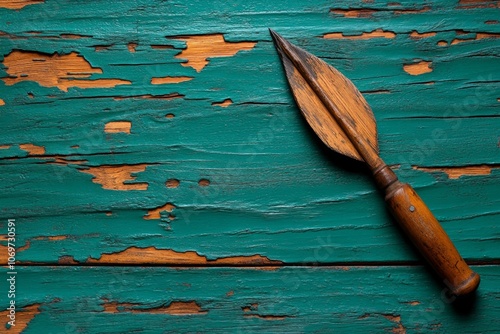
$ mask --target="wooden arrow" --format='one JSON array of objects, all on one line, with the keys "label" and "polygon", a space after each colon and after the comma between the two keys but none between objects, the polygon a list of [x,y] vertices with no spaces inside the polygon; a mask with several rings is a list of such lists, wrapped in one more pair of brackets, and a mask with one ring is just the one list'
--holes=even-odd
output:
[{"label": "wooden arrow", "polygon": [[378,148],[376,122],[370,107],[352,82],[337,70],[320,59],[292,44],[270,29],[271,34],[282,61],[296,103],[309,124],[324,143],[334,151],[354,159],[365,162],[372,171],[376,184],[384,193],[389,210],[405,233],[454,295],[459,296],[468,294],[476,290],[480,281],[479,275],[470,269],[458,252],[450,239],[432,213],[410,185],[401,183],[393,172],[378,155]]}]

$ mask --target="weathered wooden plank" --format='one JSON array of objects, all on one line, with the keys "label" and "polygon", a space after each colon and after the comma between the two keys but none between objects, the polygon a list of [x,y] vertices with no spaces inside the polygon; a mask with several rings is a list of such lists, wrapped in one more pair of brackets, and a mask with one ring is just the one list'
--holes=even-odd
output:
[{"label": "weathered wooden plank", "polygon": [[[276,4],[257,2],[213,3],[213,10],[202,1],[125,1],[113,6],[103,2],[46,1],[16,10],[0,8],[0,60],[0,113],[1,217],[18,218],[20,261],[55,262],[65,255],[81,261],[133,247],[167,249],[177,252],[194,251],[210,260],[259,254],[271,260],[287,262],[404,261],[417,259],[391,223],[367,175],[350,172],[327,154],[306,127],[292,101],[267,30],[268,25],[343,71],[366,95],[378,121],[381,155],[389,164],[398,165],[397,174],[416,187],[467,259],[487,261],[499,258],[498,136],[499,26],[495,21],[500,10],[486,5],[447,1],[419,2],[405,1],[388,7],[383,3],[372,3],[293,1]],[[18,60],[26,56],[59,69],[43,73],[44,65],[30,66]],[[218,47],[207,51],[196,45],[201,37]],[[165,186],[171,178],[180,181],[177,187]],[[453,180],[438,170],[453,171]]]},{"label": "weathered wooden plank", "polygon": [[[53,262],[65,255],[73,256],[77,261],[84,261],[90,257],[98,259],[102,254],[122,251],[129,247],[154,247],[174,250],[178,252],[195,251],[212,259],[230,256],[260,254],[274,260],[290,262],[381,261],[398,261],[415,259],[415,255],[392,224],[380,198],[369,183],[339,185],[335,175],[329,175],[331,169],[328,165],[314,171],[322,178],[307,177],[306,182],[295,182],[276,172],[275,182],[279,182],[281,190],[277,191],[274,184],[266,185],[266,177],[253,179],[251,190],[232,181],[221,185],[216,177],[206,189],[197,185],[197,178],[155,171],[149,176],[163,181],[173,176],[182,180],[178,188],[168,188],[154,179],[137,179],[150,184],[149,189],[144,196],[141,191],[111,191],[90,183],[90,176],[76,172],[59,182],[52,182],[51,178],[60,166],[44,165],[29,165],[23,181],[32,186],[24,191],[17,190],[18,177],[6,184],[12,191],[4,191],[3,198],[9,215],[17,218],[18,246],[25,246],[18,254],[18,259],[24,261]],[[489,176],[464,177],[457,180],[435,180],[421,171],[420,182],[414,182],[422,196],[429,204],[466,259],[485,260],[498,258],[498,227],[495,223],[498,209],[498,171]],[[148,209],[153,211],[163,206],[160,216],[148,214]],[[43,203],[49,195],[51,202],[42,209],[37,203]],[[52,191],[48,194],[44,185],[51,182]],[[64,236],[60,239],[50,240],[48,236]],[[74,193],[69,199],[67,193],[70,188]],[[6,230],[6,219],[0,225]],[[173,203],[172,207],[164,207],[166,203]],[[93,198],[92,204],[88,204],[88,198]],[[43,174],[39,169],[49,169]]]},{"label": "weathered wooden plank", "polygon": [[[347,267],[343,268],[321,267],[298,267],[267,271],[251,269],[211,268],[169,268],[107,267],[18,267],[16,304],[18,317],[29,309],[31,315],[24,333],[54,332],[103,333],[118,333],[138,331],[144,333],[171,332],[235,332],[239,333],[270,332],[276,333],[331,332],[337,331],[354,333],[379,332],[409,333],[435,331],[444,332],[493,333],[500,329],[497,281],[500,274],[499,266],[482,266],[473,268],[483,276],[483,283],[475,300],[452,306],[444,293],[421,267],[403,267]],[[0,280],[1,291],[7,291],[6,280]],[[7,304],[2,300],[0,307],[5,310]],[[2,315],[2,326],[7,319]]]}]

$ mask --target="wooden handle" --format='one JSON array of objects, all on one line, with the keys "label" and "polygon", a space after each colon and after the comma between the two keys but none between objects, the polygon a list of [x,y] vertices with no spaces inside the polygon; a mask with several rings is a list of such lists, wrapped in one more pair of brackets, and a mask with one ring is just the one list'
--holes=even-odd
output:
[{"label": "wooden handle", "polygon": [[478,274],[472,271],[460,255],[452,242],[432,213],[410,185],[396,181],[386,188],[386,195],[385,199],[392,214],[403,230],[424,257],[442,279],[454,295],[458,296],[468,294],[476,290],[480,282],[480,278]]}]

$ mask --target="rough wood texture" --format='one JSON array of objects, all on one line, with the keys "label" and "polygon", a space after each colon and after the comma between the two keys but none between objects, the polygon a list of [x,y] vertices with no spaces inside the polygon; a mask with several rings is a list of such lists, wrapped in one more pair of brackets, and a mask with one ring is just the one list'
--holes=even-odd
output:
[{"label": "rough wood texture", "polygon": [[[390,2],[244,1],[164,1],[140,0],[119,2],[50,0],[21,2],[0,1],[0,181],[0,231],[6,231],[6,218],[17,218],[17,261],[39,265],[19,269],[19,315],[36,313],[30,306],[42,303],[25,332],[143,332],[168,329],[194,333],[201,326],[213,331],[270,332],[334,331],[363,333],[405,328],[409,331],[438,329],[475,332],[498,331],[499,239],[499,124],[500,38],[499,10],[494,2],[450,1]],[[432,210],[465,259],[478,265],[475,269],[484,279],[469,317],[439,299],[443,287],[418,265],[420,260],[392,223],[369,176],[343,167],[311,133],[294,104],[268,31],[269,26],[334,66],[351,79],[366,97],[377,119],[381,156],[404,182],[411,183]],[[228,267],[201,269],[140,268],[144,259],[131,252],[168,261],[169,255],[194,253],[208,262],[226,258],[253,257],[281,263],[260,265],[257,270]],[[77,74],[58,76],[59,66],[48,72],[45,79],[32,75],[11,79],[4,59],[14,52],[35,53],[55,67],[55,56],[79,55]],[[208,62],[199,72],[186,64],[190,58],[177,57],[188,48],[188,36],[212,36],[220,34],[228,44],[249,43],[256,45],[222,58],[207,50],[205,57]],[[134,313],[126,310],[166,308],[173,302],[194,302],[207,314],[185,315]],[[89,262],[113,255],[134,267],[112,267],[112,263],[96,263],[97,269],[87,268]],[[414,76],[406,72],[403,66],[429,61],[433,71]],[[352,270],[329,270],[315,266],[290,276],[298,263],[345,266]],[[109,122],[131,122],[131,132],[105,133]],[[333,32],[356,37],[380,30],[388,35],[364,39],[322,37]],[[193,77],[188,81],[154,85],[152,78]],[[487,173],[469,175],[471,165],[491,167]],[[99,80],[120,80],[124,84],[101,88]],[[0,261],[6,262],[6,239],[0,239]],[[143,218],[170,202],[173,211],[162,210],[151,219]],[[116,305],[120,313],[104,312],[104,304]],[[74,85],[82,81],[95,81],[95,87]],[[449,168],[463,175],[457,178],[447,177]],[[357,270],[352,266],[368,264],[376,268]],[[6,308],[3,284],[0,300],[2,310]],[[130,273],[117,283],[114,273]],[[178,186],[167,186],[167,180],[179,180]],[[285,284],[279,275],[286,272],[290,280]],[[173,304],[195,310],[196,305]]]},{"label": "rough wood texture", "polygon": [[451,291],[451,293],[457,296],[465,295],[469,294],[477,289],[480,282],[480,277],[474,272],[469,267],[457,251],[452,242],[432,213],[410,185],[397,182],[387,189],[386,201],[393,216],[411,241]]},{"label": "rough wood texture", "polygon": [[[18,303],[27,325],[25,334],[44,333],[49,325],[69,333],[122,333],[127,332],[156,333],[161,332],[260,333],[357,332],[398,333],[431,332],[471,333],[494,332],[500,325],[497,315],[500,311],[498,286],[499,272],[496,266],[482,266],[474,268],[484,278],[473,308],[463,304],[455,304],[440,290],[436,290],[432,278],[419,266],[348,267],[339,268],[331,267],[289,267],[271,271],[254,270],[247,268],[205,268],[77,267],[57,267],[50,270],[38,267],[19,267],[18,288],[31,294],[19,296]],[[0,287],[4,292],[8,285],[2,279]],[[5,324],[5,318],[1,317],[1,325]]]}]

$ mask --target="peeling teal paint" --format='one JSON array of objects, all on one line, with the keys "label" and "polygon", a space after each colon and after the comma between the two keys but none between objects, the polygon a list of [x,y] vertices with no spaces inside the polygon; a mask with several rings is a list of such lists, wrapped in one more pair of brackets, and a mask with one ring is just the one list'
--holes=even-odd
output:
[{"label": "peeling teal paint", "polygon": [[[140,294],[98,285],[99,270],[111,281],[115,268],[50,267],[24,268],[19,287],[26,290],[20,304],[42,303],[41,310],[25,333],[37,333],[49,323],[68,323],[68,310],[88,301],[82,314],[70,313],[83,332],[111,332],[119,330],[104,323],[124,323],[120,331],[129,331],[161,319],[158,326],[179,331],[196,331],[196,321],[202,321],[207,330],[230,330],[240,323],[243,332],[256,330],[292,332],[322,330],[383,331],[399,326],[382,315],[399,314],[407,331],[430,330],[433,325],[447,331],[497,329],[494,287],[498,282],[498,265],[477,268],[483,278],[475,316],[462,318],[447,305],[443,314],[426,313],[420,318],[409,321],[415,309],[426,310],[443,288],[431,282],[425,269],[415,266],[402,268],[394,264],[421,261],[390,220],[369,176],[330,156],[306,125],[294,104],[267,29],[272,27],[292,42],[321,57],[347,75],[365,95],[377,119],[381,156],[403,180],[412,184],[438,218],[465,259],[478,263],[497,264],[500,257],[499,137],[500,25],[485,22],[498,20],[500,8],[457,9],[457,1],[405,2],[387,8],[388,3],[294,1],[278,2],[166,1],[81,2],[49,0],[17,10],[0,9],[0,48],[0,124],[0,145],[11,146],[0,150],[0,232],[6,229],[6,218],[16,218],[18,231],[18,261],[55,265],[63,255],[81,261],[133,247],[194,251],[210,259],[257,254],[286,263],[384,263],[392,266],[343,272],[340,278],[324,268],[305,273],[306,281],[320,284],[284,291],[280,273],[304,269],[284,268],[276,272],[239,270],[232,268],[178,271],[159,268],[118,268],[129,283],[137,279],[146,283]],[[128,79],[132,84],[106,88],[69,88],[68,92],[29,81],[8,85],[1,79],[8,76],[2,60],[14,50],[66,54],[76,52],[101,71],[85,79]],[[254,41],[257,46],[229,57],[213,57],[199,74],[176,57],[187,44],[172,37],[222,33],[227,42]],[[145,314],[101,314],[101,298],[88,292],[95,282],[106,298],[139,302],[156,307],[175,298],[199,300],[201,307],[210,310],[206,315],[179,317]],[[129,165],[149,165],[130,182],[148,182],[147,191],[106,190],[81,170],[104,165]],[[274,321],[243,317],[241,308],[270,293],[268,303],[292,317]],[[449,179],[444,173],[419,171],[412,167],[459,167],[485,164],[492,167],[492,174]],[[358,40],[321,38],[328,32],[356,35],[380,29],[396,33],[395,37]],[[420,60],[431,61],[432,72],[412,77],[402,67]],[[333,9],[366,8],[374,10],[370,17],[347,18],[329,11]],[[122,120],[132,122],[131,134],[104,132],[105,123]],[[151,77],[190,76],[192,80],[176,84],[152,85]],[[163,212],[157,221],[142,218],[151,210],[170,202],[176,206],[172,213]],[[27,143],[45,147],[44,156],[32,156],[18,146]],[[170,298],[146,297],[163,289],[161,284],[172,285]],[[450,45],[454,39],[473,39],[477,33],[489,33],[492,37]],[[222,299],[234,281],[238,303]],[[197,282],[198,290],[183,294],[183,280]],[[410,37],[411,32],[437,32],[434,36],[417,39]],[[96,312],[96,328],[85,321],[86,312]],[[164,183],[172,177],[181,181],[177,188],[167,188]],[[413,10],[429,7],[429,11],[399,14],[394,10]],[[234,103],[225,108],[211,104],[228,99]],[[402,302],[416,299],[423,301],[415,308]],[[211,180],[208,188],[197,185],[201,178]],[[61,34],[83,35],[80,39],[60,38]],[[130,53],[127,43],[137,43],[136,52]],[[60,240],[48,240],[42,236],[67,236]],[[150,45],[168,45],[172,48],[156,49]],[[175,93],[177,98],[153,98]],[[52,164],[63,157],[69,164]],[[206,278],[211,289],[200,285]],[[76,288],[78,280],[89,282]],[[96,46],[110,46],[98,52]]]}]

